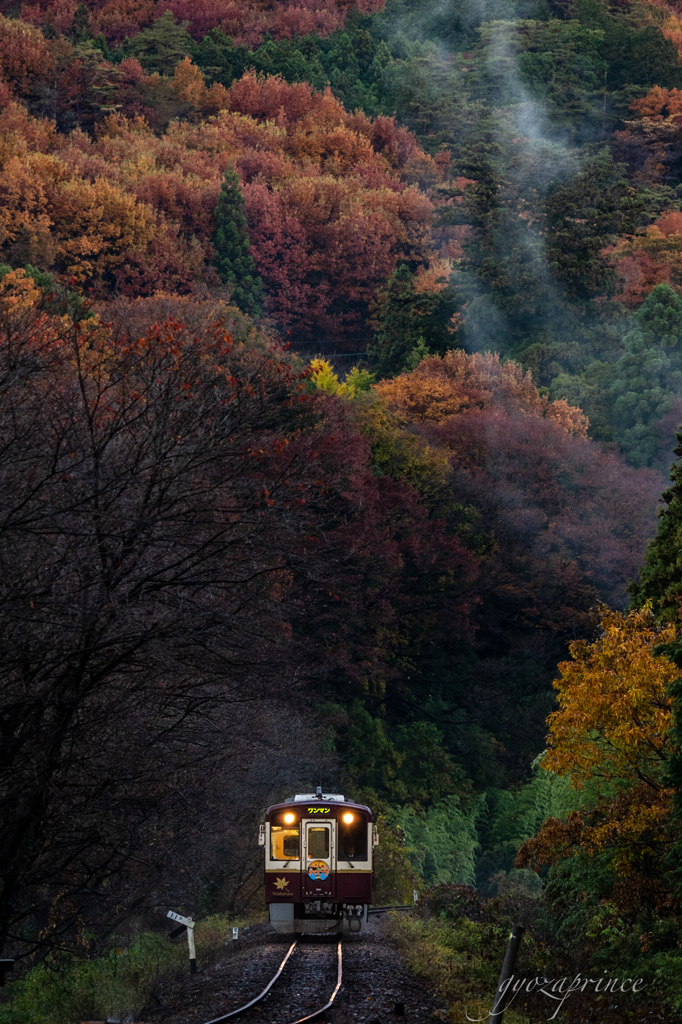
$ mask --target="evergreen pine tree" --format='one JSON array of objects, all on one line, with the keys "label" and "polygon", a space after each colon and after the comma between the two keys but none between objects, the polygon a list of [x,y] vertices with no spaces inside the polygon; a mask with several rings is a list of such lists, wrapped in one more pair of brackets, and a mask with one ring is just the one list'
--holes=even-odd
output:
[{"label": "evergreen pine tree", "polygon": [[379,376],[389,376],[414,368],[414,351],[442,355],[454,344],[451,317],[455,311],[455,295],[450,285],[439,292],[418,292],[415,287],[414,276],[405,264],[401,264],[390,277],[385,288],[377,296],[374,319],[375,337],[368,347],[367,354]]},{"label": "evergreen pine tree", "polygon": [[177,24],[172,12],[168,10],[148,28],[138,33],[126,47],[126,56],[136,57],[148,73],[157,73],[163,75],[170,75],[186,56],[192,57],[196,49],[196,44],[186,30],[187,22]]},{"label": "evergreen pine tree", "polygon": [[257,274],[255,263],[251,255],[244,201],[239,178],[232,164],[226,170],[216,210],[216,227],[213,240],[216,255],[215,265],[223,283],[232,286],[232,302],[247,314],[256,315],[261,312],[262,294],[262,280]]}]

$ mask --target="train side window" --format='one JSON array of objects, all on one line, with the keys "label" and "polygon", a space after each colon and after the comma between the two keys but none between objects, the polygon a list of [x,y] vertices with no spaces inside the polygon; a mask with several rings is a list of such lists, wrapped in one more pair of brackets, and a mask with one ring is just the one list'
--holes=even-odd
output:
[{"label": "train side window", "polygon": [[308,832],[308,851],[309,857],[316,858],[329,858],[329,829],[326,827],[319,828],[311,827]]},{"label": "train side window", "polygon": [[363,862],[368,860],[368,834],[367,823],[365,819],[355,814],[351,822],[345,822],[342,816],[339,822],[339,860]]},{"label": "train side window", "polygon": [[299,828],[287,828],[279,826],[271,825],[270,833],[271,837],[271,860],[300,860]]}]

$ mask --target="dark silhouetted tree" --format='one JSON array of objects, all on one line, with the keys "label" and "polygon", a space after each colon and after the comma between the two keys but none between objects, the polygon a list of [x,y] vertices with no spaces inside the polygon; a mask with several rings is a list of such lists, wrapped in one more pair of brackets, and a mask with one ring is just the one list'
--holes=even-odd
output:
[{"label": "dark silhouetted tree", "polygon": [[449,286],[440,291],[416,291],[414,276],[406,264],[401,264],[391,276],[385,288],[378,294],[372,323],[375,329],[375,337],[368,347],[368,355],[379,376],[389,376],[414,367],[414,356],[443,355],[449,347],[453,347],[455,330],[452,319],[455,309],[454,290]]},{"label": "dark silhouetted tree", "polygon": [[85,4],[80,3],[76,9],[74,14],[71,35],[72,39],[77,43],[84,42],[92,37],[92,33],[89,12]]}]

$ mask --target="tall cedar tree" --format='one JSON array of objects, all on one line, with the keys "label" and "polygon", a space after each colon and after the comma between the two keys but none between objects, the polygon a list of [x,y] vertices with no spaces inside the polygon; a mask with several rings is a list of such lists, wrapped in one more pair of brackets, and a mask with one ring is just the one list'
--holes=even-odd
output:
[{"label": "tall cedar tree", "polygon": [[[682,428],[676,434],[678,443],[674,451],[679,460],[673,464],[671,471],[672,486],[664,492],[662,499],[666,506],[661,512],[656,536],[649,546],[639,584],[632,586],[632,604],[640,608],[646,600],[651,600],[655,614],[665,620],[679,623],[682,618],[681,608],[682,590]],[[678,826],[682,825],[682,677],[669,686],[669,693],[672,699],[673,729],[676,751],[669,760],[667,782],[674,788],[673,813]],[[670,846],[669,865],[682,893],[682,827],[678,827],[676,838]],[[660,648],[662,652],[682,670],[682,638]]]},{"label": "tall cedar tree", "polygon": [[597,154],[573,181],[559,185],[546,202],[548,265],[561,283],[568,298],[579,303],[614,293],[619,280],[613,261],[603,252],[618,236],[635,232],[642,210],[642,201],[634,192],[624,175],[625,165],[615,164],[609,152],[604,151]]},{"label": "tall cedar tree", "polygon": [[239,178],[232,164],[226,170],[216,210],[216,227],[214,235],[215,258],[216,267],[224,284],[233,285],[232,300],[243,312],[253,315],[260,313],[262,300],[262,282],[256,271],[256,266],[250,250],[244,199]]}]

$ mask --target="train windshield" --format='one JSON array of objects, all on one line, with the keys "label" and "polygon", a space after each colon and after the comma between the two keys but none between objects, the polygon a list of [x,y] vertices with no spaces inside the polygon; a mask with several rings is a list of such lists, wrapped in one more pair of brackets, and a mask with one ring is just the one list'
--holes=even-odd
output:
[{"label": "train windshield", "polygon": [[310,827],[308,833],[308,856],[314,858],[329,858],[329,838],[330,832],[328,827]]},{"label": "train windshield", "polygon": [[299,851],[300,847],[299,831],[298,827],[291,828],[272,825],[270,830],[271,836],[271,860],[300,860],[300,855]]},{"label": "train windshield", "polygon": [[[354,861],[368,861],[368,833],[367,824],[364,818],[356,813],[341,816],[339,823],[339,860]],[[346,821],[343,817],[349,817],[351,821]]]}]

